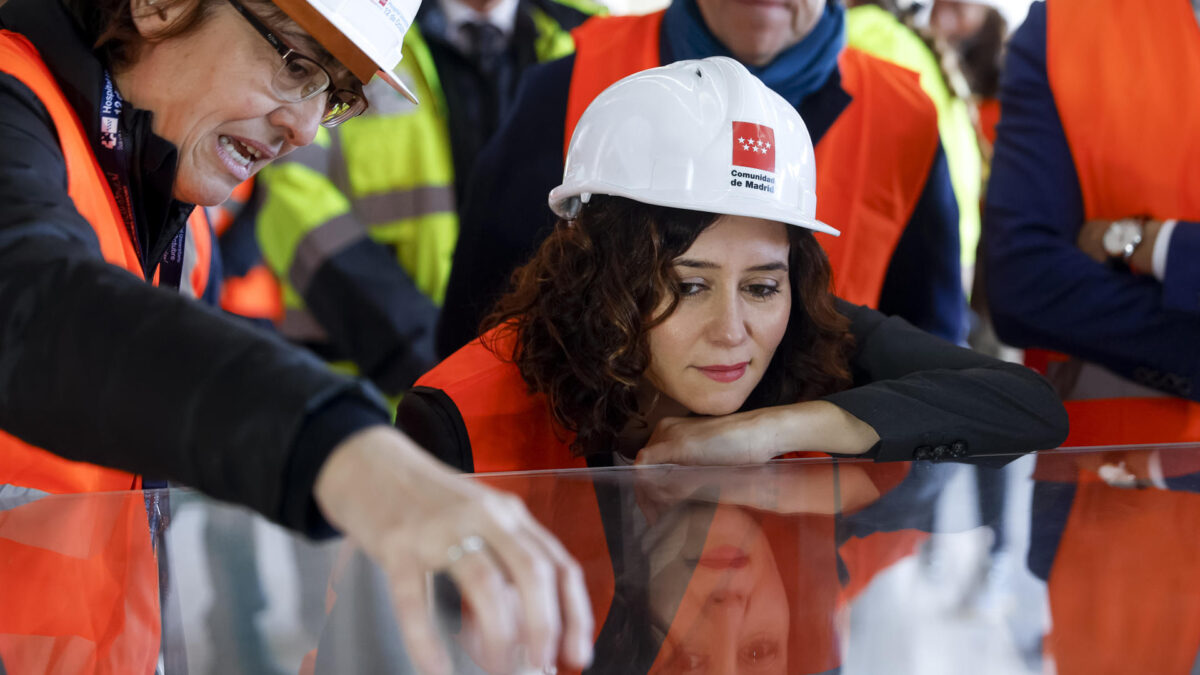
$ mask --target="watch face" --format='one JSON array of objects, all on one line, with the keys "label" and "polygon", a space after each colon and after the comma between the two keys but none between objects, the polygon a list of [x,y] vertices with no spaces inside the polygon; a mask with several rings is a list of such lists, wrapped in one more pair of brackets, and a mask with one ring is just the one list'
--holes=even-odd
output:
[{"label": "watch face", "polygon": [[1104,234],[1102,242],[1106,253],[1112,257],[1120,257],[1126,254],[1127,247],[1134,246],[1139,243],[1142,236],[1142,225],[1136,221],[1126,220],[1120,220],[1112,223]]}]

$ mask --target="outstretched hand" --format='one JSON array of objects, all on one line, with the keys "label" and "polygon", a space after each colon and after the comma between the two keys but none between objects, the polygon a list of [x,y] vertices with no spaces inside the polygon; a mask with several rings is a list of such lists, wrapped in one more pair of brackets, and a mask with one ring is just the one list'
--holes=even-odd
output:
[{"label": "outstretched hand", "polygon": [[401,434],[386,426],[365,429],[340,443],[321,469],[314,492],[324,515],[383,569],[411,659],[422,673],[450,674],[451,661],[433,620],[427,587],[430,572],[445,572],[457,583],[468,609],[462,640],[488,672],[511,672],[519,651],[524,651],[531,666],[544,670],[560,664],[584,669],[591,661],[593,620],[581,569],[557,540],[534,519],[519,499],[469,480],[442,465]]}]

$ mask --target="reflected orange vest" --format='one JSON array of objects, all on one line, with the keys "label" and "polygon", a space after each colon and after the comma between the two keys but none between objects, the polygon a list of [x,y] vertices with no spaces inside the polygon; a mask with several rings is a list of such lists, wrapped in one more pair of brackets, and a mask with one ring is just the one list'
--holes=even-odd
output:
[{"label": "reflected orange vest", "polygon": [[[1083,198],[1085,220],[1147,216],[1157,219],[1200,220],[1200,132],[1200,119],[1187,112],[1200,110],[1200,41],[1192,8],[1187,2],[1125,2],[1118,0],[1055,0],[1047,4],[1047,76],[1073,158]],[[1067,402],[1072,427],[1065,446],[1108,445],[1200,441],[1200,405],[1178,398],[1103,398]],[[1162,123],[1147,121],[1147,110],[1160,115]],[[1165,111],[1180,111],[1166,122]]]},{"label": "reflected orange vest", "polygon": [[[924,188],[939,143],[936,108],[920,88],[916,74],[849,47],[838,57],[843,88],[854,98],[816,145],[817,185],[817,218],[842,231],[840,237],[816,233],[832,265],[835,294],[853,303],[877,307],[891,257]],[[585,108],[605,88],[627,75],[661,65],[659,47],[662,12],[642,16],[594,17],[573,31],[576,50],[565,125],[564,156],[574,129]]]},{"label": "reflected orange vest", "polygon": [[[0,512],[0,662],[9,673],[152,673],[157,662],[160,628],[157,570],[143,494],[139,493],[45,498]],[[0,69],[21,81],[39,98],[54,122],[66,167],[68,190],[78,212],[92,225],[105,260],[142,278],[138,256],[108,184],[96,160],[81,123],[35,48],[22,35],[0,30]],[[121,471],[69,461],[0,432],[0,484],[53,493],[124,491],[140,487],[140,478]],[[210,270],[211,233],[202,215],[189,220],[181,291],[196,298],[204,294]]]},{"label": "reflected orange vest", "polygon": [[[1200,542],[1193,534],[1200,525],[1200,493],[1154,489],[1131,489],[1108,486],[1096,473],[1101,463],[1129,462],[1131,472],[1145,476],[1138,464],[1149,453],[1132,451],[1102,455],[1065,453],[1040,455],[1032,478],[1040,483],[1073,483],[1075,492],[1047,582],[1052,628],[1042,645],[1063,675],[1117,673],[1188,673],[1200,657],[1200,587],[1195,573],[1200,566]],[[1160,450],[1160,471],[1165,479],[1200,473],[1200,459],[1194,450]]]}]

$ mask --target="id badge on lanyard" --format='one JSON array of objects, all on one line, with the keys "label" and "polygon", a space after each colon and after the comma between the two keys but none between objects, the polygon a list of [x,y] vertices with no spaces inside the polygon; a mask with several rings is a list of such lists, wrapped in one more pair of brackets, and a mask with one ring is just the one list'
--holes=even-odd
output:
[{"label": "id badge on lanyard", "polygon": [[[99,108],[100,134],[97,158],[110,187],[136,253],[144,268],[146,264],[146,253],[142,250],[133,206],[129,175],[129,156],[131,145],[127,132],[121,127],[120,119],[124,103],[109,74],[106,70],[104,76],[104,87]],[[186,225],[175,236],[159,261],[159,286],[178,289],[181,282],[186,235]]]}]

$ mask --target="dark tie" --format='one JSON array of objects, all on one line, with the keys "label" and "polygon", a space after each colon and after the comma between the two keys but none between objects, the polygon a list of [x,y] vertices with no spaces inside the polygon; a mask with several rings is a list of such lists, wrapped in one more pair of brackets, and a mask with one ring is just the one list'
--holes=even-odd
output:
[{"label": "dark tie", "polygon": [[465,39],[468,51],[466,55],[477,63],[479,67],[484,73],[493,74],[497,68],[505,49],[505,38],[500,29],[489,22],[466,22],[459,28]]}]

